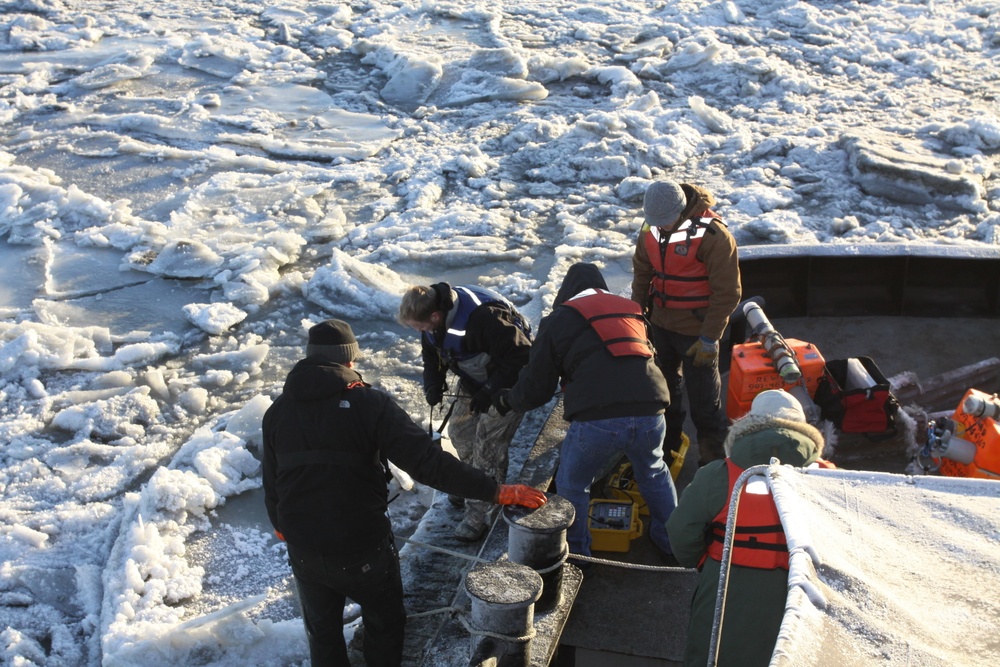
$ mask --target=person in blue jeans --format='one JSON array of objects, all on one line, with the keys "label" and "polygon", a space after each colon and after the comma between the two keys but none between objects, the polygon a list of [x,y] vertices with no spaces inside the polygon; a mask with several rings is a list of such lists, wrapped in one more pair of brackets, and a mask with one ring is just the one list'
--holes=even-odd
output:
[{"label": "person in blue jeans", "polygon": [[650,537],[662,553],[666,563],[675,564],[664,525],[677,503],[676,490],[663,454],[663,441],[666,430],[664,413],[671,401],[665,378],[655,362],[653,349],[640,308],[634,301],[610,293],[599,269],[591,263],[577,263],[570,267],[554,300],[552,312],[542,319],[528,361],[512,387],[497,394],[493,403],[500,414],[512,410],[523,412],[546,404],[562,385],[564,393],[564,418],[571,423],[562,445],[556,477],[556,492],[572,503],[577,515],[566,533],[571,553],[590,556],[591,539],[587,521],[591,486],[623,453],[631,462],[637,486],[651,513]]}]

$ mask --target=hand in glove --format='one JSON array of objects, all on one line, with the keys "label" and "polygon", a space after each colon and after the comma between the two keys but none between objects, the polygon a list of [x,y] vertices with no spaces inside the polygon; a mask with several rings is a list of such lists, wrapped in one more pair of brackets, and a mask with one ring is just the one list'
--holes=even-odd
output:
[{"label": "hand in glove", "polygon": [[427,404],[433,407],[441,403],[443,397],[444,389],[444,385],[434,385],[423,388]]},{"label": "hand in glove", "polygon": [[523,484],[507,485],[499,485],[498,501],[499,505],[519,505],[534,509],[542,506],[547,502],[547,498],[544,493],[532,487]]},{"label": "hand in glove", "polygon": [[470,400],[469,409],[470,413],[481,414],[488,412],[492,404],[491,394],[484,388],[475,393]]},{"label": "hand in glove", "polygon": [[507,414],[513,409],[508,400],[509,389],[504,389],[499,391],[493,399],[492,405],[502,417]]},{"label": "hand in glove", "polygon": [[284,542],[285,538],[283,534],[279,531],[277,530],[273,530],[274,534],[280,541]]},{"label": "hand in glove", "polygon": [[686,356],[694,356],[693,364],[697,367],[708,366],[717,362],[719,351],[719,342],[702,336],[686,351]]}]

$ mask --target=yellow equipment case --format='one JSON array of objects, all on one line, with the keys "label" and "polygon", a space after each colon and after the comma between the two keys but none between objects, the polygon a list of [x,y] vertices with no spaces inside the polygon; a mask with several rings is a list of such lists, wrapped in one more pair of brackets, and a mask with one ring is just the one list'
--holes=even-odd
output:
[{"label": "yellow equipment case", "polygon": [[[605,488],[605,495],[609,498],[617,500],[630,500],[636,504],[640,515],[649,516],[648,505],[642,497],[634,478],[634,474],[630,462],[626,460],[619,467],[615,473],[611,475]],[[690,444],[690,440],[687,434],[682,434],[679,450],[671,451],[673,461],[669,467],[671,476],[675,483],[683,466]]]},{"label": "yellow equipment case", "polygon": [[591,549],[595,551],[629,552],[631,540],[641,537],[643,532],[637,505],[630,500],[625,501],[596,499],[591,501],[590,507],[589,526],[592,540]]}]

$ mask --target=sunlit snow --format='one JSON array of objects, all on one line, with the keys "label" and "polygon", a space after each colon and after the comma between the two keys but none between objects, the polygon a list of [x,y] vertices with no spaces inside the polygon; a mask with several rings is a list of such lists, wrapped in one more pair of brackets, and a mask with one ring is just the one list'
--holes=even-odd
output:
[{"label": "sunlit snow", "polygon": [[[10,665],[300,665],[308,655],[281,543],[272,538],[259,498],[259,421],[303,347],[307,326],[332,316],[351,320],[363,350],[359,370],[426,424],[418,341],[394,320],[401,293],[410,283],[478,283],[501,291],[535,323],[549,307],[569,263],[599,263],[614,290],[626,288],[645,186],[661,176],[709,187],[740,246],[822,244],[850,254],[863,244],[945,244],[972,251],[1000,247],[999,3],[989,0],[635,2],[318,2],[9,0],[0,3],[0,606],[0,657]],[[418,485],[391,506],[398,529],[411,522],[429,494]]]}]

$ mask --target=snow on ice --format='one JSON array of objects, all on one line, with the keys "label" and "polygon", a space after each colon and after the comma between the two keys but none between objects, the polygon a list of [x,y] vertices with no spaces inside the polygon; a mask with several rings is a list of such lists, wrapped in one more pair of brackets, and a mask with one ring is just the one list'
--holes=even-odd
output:
[{"label": "snow on ice", "polygon": [[[472,282],[498,289],[538,323],[570,263],[583,260],[601,264],[614,290],[627,286],[642,194],[648,182],[663,176],[708,186],[740,246],[818,244],[849,254],[863,244],[946,244],[973,252],[1000,246],[1000,122],[995,64],[1000,50],[1000,4],[991,0],[637,2],[316,2],[0,0],[0,590],[0,656],[10,665],[301,664],[308,656],[280,543],[272,538],[259,500],[259,421],[303,347],[307,326],[332,316],[351,320],[363,349],[360,370],[423,421],[418,342],[393,319],[401,292],[410,283]],[[396,524],[411,522],[428,495],[415,487],[392,506]]]}]

